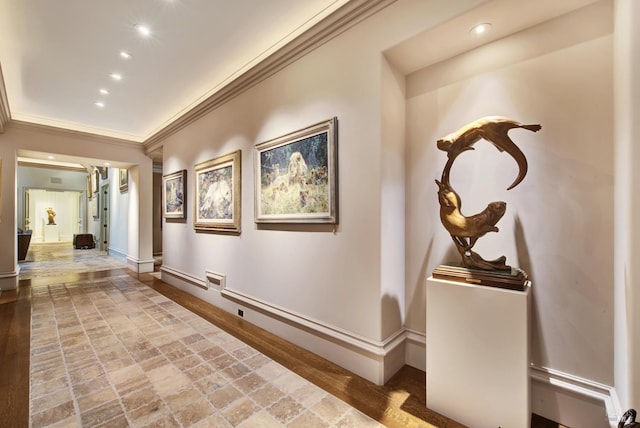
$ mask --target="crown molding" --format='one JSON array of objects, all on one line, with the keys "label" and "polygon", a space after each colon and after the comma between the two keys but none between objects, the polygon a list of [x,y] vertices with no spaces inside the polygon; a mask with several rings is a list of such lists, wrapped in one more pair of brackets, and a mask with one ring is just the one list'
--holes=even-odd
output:
[{"label": "crown molding", "polygon": [[142,145],[141,143],[119,138],[111,137],[83,131],[74,130],[48,125],[12,119],[7,124],[5,129],[11,128],[29,130],[35,130],[53,135],[78,138],[90,142],[96,142],[128,147],[131,148],[142,149]]},{"label": "crown molding", "polygon": [[2,68],[0,63],[0,133],[3,133],[5,125],[11,120],[11,114],[10,112],[8,98],[7,99],[6,89],[2,72]]},{"label": "crown molding", "polygon": [[171,135],[260,82],[266,79],[365,19],[398,0],[352,0],[334,12],[302,34],[289,42],[276,52],[258,63],[221,88],[206,99],[153,134],[144,143],[145,153],[149,153],[162,147],[164,139]]}]

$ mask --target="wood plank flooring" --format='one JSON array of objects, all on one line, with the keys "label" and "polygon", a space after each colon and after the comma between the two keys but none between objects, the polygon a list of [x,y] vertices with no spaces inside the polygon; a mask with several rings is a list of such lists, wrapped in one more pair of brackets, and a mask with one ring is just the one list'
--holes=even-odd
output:
[{"label": "wood plank flooring", "polygon": [[[64,281],[79,280],[127,273],[150,287],[240,339],[281,364],[389,427],[425,427],[458,428],[462,425],[426,408],[425,403],[425,372],[406,366],[384,386],[377,386],[312,353],[308,352],[237,317],[198,299],[159,280],[149,274],[137,274],[124,268],[106,271],[68,275]],[[27,427],[29,415],[29,373],[31,285],[39,283],[37,279],[20,281],[19,292],[4,291],[0,297],[0,398],[0,427]],[[558,425],[534,415],[531,428],[556,428]]]}]

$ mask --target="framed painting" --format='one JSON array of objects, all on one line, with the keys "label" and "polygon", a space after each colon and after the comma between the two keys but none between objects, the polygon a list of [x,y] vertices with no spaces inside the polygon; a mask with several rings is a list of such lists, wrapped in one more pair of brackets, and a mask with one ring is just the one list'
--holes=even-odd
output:
[{"label": "framed painting", "polygon": [[186,218],[186,178],[187,170],[182,170],[177,172],[169,174],[163,176],[163,185],[162,189],[163,203],[163,216],[166,218],[175,218],[182,219]]},{"label": "framed painting", "polygon": [[107,180],[108,178],[108,168],[106,167],[97,167],[100,174],[101,179],[103,180]]},{"label": "framed painting", "polygon": [[96,195],[99,193],[99,192],[100,173],[98,169],[95,169],[93,173],[93,194]]},{"label": "framed painting", "polygon": [[93,179],[93,174],[88,174],[87,177],[87,198],[90,199],[93,197],[93,183],[92,185]]},{"label": "framed painting", "polygon": [[255,195],[255,223],[323,223],[336,224],[338,220],[337,193],[337,117],[257,145],[254,155]]},{"label": "framed painting", "polygon": [[98,219],[99,217],[99,203],[97,195],[94,195],[97,197],[93,197],[90,201],[89,205],[91,214],[94,219]]},{"label": "framed painting", "polygon": [[195,165],[195,190],[194,227],[196,231],[209,231],[241,233],[241,150],[216,158]]},{"label": "framed painting", "polygon": [[120,168],[119,171],[119,188],[121,193],[127,192],[128,188],[128,171],[129,170]]}]

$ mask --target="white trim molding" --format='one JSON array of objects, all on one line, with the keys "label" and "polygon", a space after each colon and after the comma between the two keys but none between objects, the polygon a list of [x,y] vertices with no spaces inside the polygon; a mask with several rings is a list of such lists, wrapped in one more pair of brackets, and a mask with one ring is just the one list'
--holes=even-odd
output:
[{"label": "white trim molding", "polygon": [[344,343],[348,344],[374,356],[381,357],[386,356],[390,350],[398,346],[404,342],[404,329],[399,330],[384,341],[378,341],[350,332],[346,330],[314,319],[246,294],[229,288],[225,288],[220,291],[223,296],[239,301],[245,304],[289,321],[317,332]]},{"label": "white trim molding", "polygon": [[208,97],[149,136],[144,143],[146,153],[148,154],[162,147],[164,139],[216,108],[269,77],[358,23],[395,2],[397,0],[351,0],[337,10],[291,41],[275,52],[256,64],[252,64],[238,76],[234,76]]},{"label": "white trim molding", "polygon": [[1,63],[0,66],[0,133],[4,133],[4,125],[8,123],[11,119],[11,114],[9,106],[8,97],[7,99],[6,89],[2,72]]},{"label": "white trim molding", "polygon": [[[585,406],[593,402],[597,403],[603,407],[610,427],[615,427],[623,413],[622,407],[614,387],[545,367],[539,367],[531,364],[530,369],[530,376],[532,381],[536,381],[548,386],[562,394],[576,396],[585,403]],[[541,416],[554,419],[554,421],[572,426],[588,426],[575,420],[561,420],[563,416],[558,413],[557,415],[541,414]],[[593,426],[603,426],[604,421],[591,417]],[[579,410],[572,412],[577,415],[587,411]],[[533,408],[534,413],[537,413],[535,407],[535,402]]]},{"label": "white trim molding", "polygon": [[163,265],[160,269],[163,274],[167,274],[183,281],[192,285],[194,285],[204,289],[208,289],[207,282],[197,277],[182,271]]},{"label": "white trim molding", "polygon": [[127,256],[126,260],[130,268],[136,272],[139,273],[153,272],[154,268],[154,264],[155,260],[154,259],[144,260],[139,259],[129,256]]},{"label": "white trim molding", "polygon": [[127,255],[126,251],[118,249],[111,247],[109,247],[108,251],[109,255],[119,259],[123,261],[127,261]]},{"label": "white trim molding", "polygon": [[62,136],[69,138],[73,137],[84,140],[88,142],[96,142],[115,145],[125,147],[135,148],[139,150],[143,148],[142,143],[133,139],[128,139],[123,136],[115,136],[103,135],[102,131],[97,129],[92,132],[86,130],[74,129],[70,128],[67,123],[59,123],[51,121],[51,123],[39,123],[35,121],[20,120],[13,116],[7,125],[13,128],[30,130],[34,129],[51,135]]},{"label": "white trim molding", "polygon": [[18,266],[15,271],[9,272],[0,272],[0,291],[13,290],[18,289],[19,266]]},{"label": "white trim molding", "polygon": [[[230,301],[238,302],[254,309],[270,320],[286,324],[300,332],[305,332],[310,335],[303,343],[298,343],[286,335],[282,336],[305,348],[314,341],[323,341],[326,345],[310,350],[379,385],[386,383],[405,363],[405,352],[406,330],[401,328],[383,340],[379,341],[353,333],[342,328],[323,322],[233,289],[225,288],[220,291],[220,295]],[[333,359],[330,355],[335,357],[336,353],[341,354],[342,362]],[[329,350],[330,345],[333,349]]]}]

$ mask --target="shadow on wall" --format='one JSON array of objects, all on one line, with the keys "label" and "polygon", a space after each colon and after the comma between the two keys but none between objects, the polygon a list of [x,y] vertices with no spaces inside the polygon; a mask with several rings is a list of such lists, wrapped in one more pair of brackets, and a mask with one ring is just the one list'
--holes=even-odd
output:
[{"label": "shadow on wall", "polygon": [[387,335],[387,330],[392,334],[402,328],[404,321],[400,309],[400,304],[398,301],[396,296],[391,296],[386,294],[382,297],[381,308],[381,329],[382,335]]},{"label": "shadow on wall", "polygon": [[[425,283],[428,275],[427,270],[433,247],[434,238],[433,240],[433,236],[430,240],[425,252],[418,277],[417,282],[414,287],[414,293],[408,303],[407,312],[407,319],[413,319],[414,312],[419,311],[424,312],[424,303],[426,298]],[[426,325],[426,316],[423,316],[424,320],[424,324]]]},{"label": "shadow on wall", "polygon": [[[540,314],[537,308],[537,291],[535,287],[532,287],[531,293],[531,327],[530,334],[532,335],[531,342],[539,345],[531,348],[531,352],[532,362],[539,361],[546,361],[546,353],[543,348],[544,342],[541,335],[541,329]],[[518,258],[519,267],[529,275],[533,272],[533,268],[528,246],[523,226],[520,217],[516,214],[514,220],[514,235],[516,250]],[[532,280],[531,275],[529,280]]]}]

